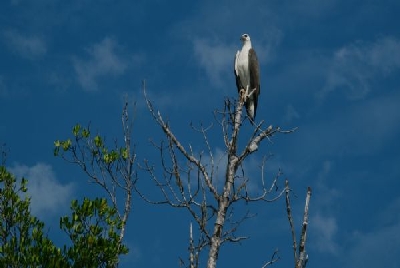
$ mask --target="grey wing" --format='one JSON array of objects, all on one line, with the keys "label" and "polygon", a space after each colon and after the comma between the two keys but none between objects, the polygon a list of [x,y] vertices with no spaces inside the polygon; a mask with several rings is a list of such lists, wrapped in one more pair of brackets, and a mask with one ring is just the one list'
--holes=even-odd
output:
[{"label": "grey wing", "polygon": [[258,97],[260,94],[260,83],[259,64],[258,59],[256,53],[254,49],[250,49],[249,52],[249,64],[251,89],[255,89],[255,91],[253,95],[254,105],[254,119],[256,114],[258,102]]},{"label": "grey wing", "polygon": [[254,49],[250,49],[249,54],[249,67],[250,73],[251,89],[257,88],[256,89],[256,97],[257,95],[257,98],[260,93],[260,85],[259,66],[258,59],[256,53]]}]

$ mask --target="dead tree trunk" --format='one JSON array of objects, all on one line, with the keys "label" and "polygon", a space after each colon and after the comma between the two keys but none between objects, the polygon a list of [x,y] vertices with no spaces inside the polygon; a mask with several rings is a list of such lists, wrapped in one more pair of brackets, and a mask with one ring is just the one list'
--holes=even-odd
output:
[{"label": "dead tree trunk", "polygon": [[208,247],[207,268],[216,268],[220,246],[225,242],[238,242],[248,237],[236,236],[235,232],[242,221],[248,218],[248,214],[236,222],[232,220],[230,211],[234,205],[242,201],[247,203],[260,201],[271,202],[276,200],[285,193],[285,189],[278,191],[276,187],[278,176],[274,178],[269,188],[265,183],[263,174],[258,178],[262,185],[262,192],[257,194],[249,191],[247,183],[249,179],[243,174],[237,174],[238,169],[249,155],[257,151],[259,145],[264,139],[272,137],[275,133],[290,133],[296,130],[281,131],[279,127],[274,128],[270,126],[266,129],[262,129],[263,121],[254,127],[253,132],[243,149],[239,149],[238,140],[239,132],[244,122],[242,118],[243,103],[226,99],[223,111],[216,111],[216,120],[222,128],[223,138],[226,148],[227,163],[222,188],[218,181],[217,166],[214,161],[213,152],[207,137],[207,131],[211,128],[206,128],[202,126],[198,129],[191,127],[202,135],[211,161],[205,164],[201,152],[198,156],[190,145],[185,147],[173,132],[170,126],[163,118],[160,112],[155,110],[147,95],[144,87],[144,94],[148,108],[153,118],[163,131],[168,141],[160,144],[153,144],[161,153],[161,164],[163,180],[160,180],[156,174],[155,167],[145,160],[142,168],[148,172],[163,196],[163,201],[154,201],[147,199],[143,192],[136,188],[140,196],[146,201],[153,204],[166,204],[173,207],[187,209],[198,226],[200,233],[197,245],[193,245],[192,231],[190,231],[189,260],[189,266],[193,267],[198,264],[198,254]]},{"label": "dead tree trunk", "polygon": [[226,172],[225,182],[222,195],[219,197],[218,204],[218,211],[216,221],[215,221],[213,234],[211,238],[211,244],[209,252],[208,263],[207,268],[215,268],[217,262],[219,249],[221,244],[221,235],[222,233],[227,211],[230,204],[230,200],[232,188],[234,181],[236,172],[241,162],[237,156],[237,138],[239,131],[241,123],[241,117],[243,105],[241,102],[238,102],[237,109],[235,110],[234,123],[234,127],[231,140],[230,139],[228,150],[228,163],[227,167]]}]

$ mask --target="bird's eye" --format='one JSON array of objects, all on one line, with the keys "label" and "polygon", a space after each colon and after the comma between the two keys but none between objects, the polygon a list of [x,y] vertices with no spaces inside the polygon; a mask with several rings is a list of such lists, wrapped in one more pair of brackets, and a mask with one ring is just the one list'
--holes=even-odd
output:
[{"label": "bird's eye", "polygon": [[248,35],[246,34],[244,34],[244,37],[248,37]]}]

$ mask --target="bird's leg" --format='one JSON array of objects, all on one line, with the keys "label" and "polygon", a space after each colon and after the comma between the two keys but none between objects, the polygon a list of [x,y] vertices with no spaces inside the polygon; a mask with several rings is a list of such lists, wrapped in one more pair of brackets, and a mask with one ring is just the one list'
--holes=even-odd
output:
[{"label": "bird's leg", "polygon": [[240,102],[243,103],[245,102],[246,94],[245,89],[240,89],[239,94]]},{"label": "bird's leg", "polygon": [[241,89],[243,90],[242,101],[243,103],[247,101],[248,95],[249,86],[247,84],[246,89]]},{"label": "bird's leg", "polygon": [[251,92],[246,96],[249,97],[253,94],[254,94],[254,93],[256,90],[256,88],[252,89]]},{"label": "bird's leg", "polygon": [[248,86],[247,84],[246,89],[242,89],[239,91],[240,99],[241,103],[242,103],[246,102],[248,97],[249,97],[254,93],[255,89],[253,89],[249,94],[249,84]]}]

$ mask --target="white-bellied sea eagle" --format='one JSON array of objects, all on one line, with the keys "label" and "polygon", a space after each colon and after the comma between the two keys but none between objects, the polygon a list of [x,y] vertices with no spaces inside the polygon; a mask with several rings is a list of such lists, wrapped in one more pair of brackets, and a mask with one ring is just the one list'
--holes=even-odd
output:
[{"label": "white-bellied sea eagle", "polygon": [[237,51],[234,64],[234,72],[236,79],[236,84],[238,89],[240,100],[244,103],[248,115],[252,124],[254,124],[260,90],[259,65],[256,53],[252,46],[249,34],[243,34],[240,39],[242,40],[243,46],[241,50]]}]

